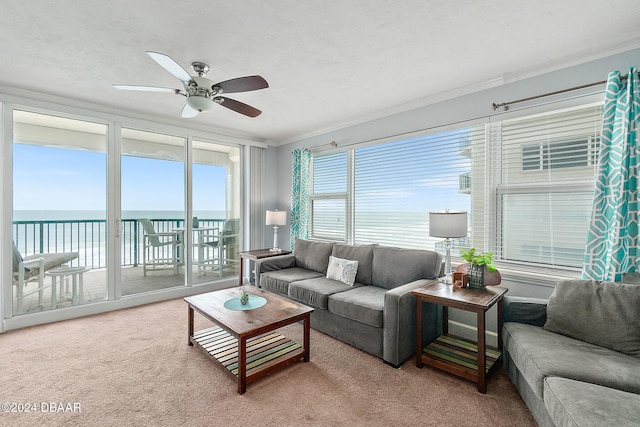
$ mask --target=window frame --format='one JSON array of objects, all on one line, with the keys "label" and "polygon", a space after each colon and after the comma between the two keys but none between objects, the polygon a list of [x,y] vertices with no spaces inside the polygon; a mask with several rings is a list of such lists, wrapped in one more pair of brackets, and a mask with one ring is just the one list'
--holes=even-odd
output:
[{"label": "window frame", "polygon": [[[490,178],[492,192],[486,196],[493,202],[489,206],[496,206],[488,215],[493,219],[485,222],[485,231],[490,224],[491,232],[487,241],[485,237],[485,249],[493,253],[497,265],[508,268],[561,273],[581,271],[579,267],[549,263],[529,262],[505,258],[503,230],[504,223],[505,195],[538,194],[569,193],[577,195],[583,193],[593,193],[595,187],[595,170],[597,163],[600,135],[590,135],[585,139],[587,146],[587,165],[581,165],[576,167],[558,168],[549,167],[532,170],[523,170],[524,158],[521,153],[525,143],[521,145],[519,150],[521,156],[520,173],[524,175],[544,174],[553,173],[563,169],[594,168],[594,174],[588,179],[579,179],[567,180],[557,179],[544,182],[537,182],[533,179],[529,179],[525,182],[509,183],[504,184],[502,174],[504,170],[502,153],[504,146],[501,136],[501,125],[511,120],[526,120],[554,114],[561,114],[573,111],[601,107],[603,102],[592,95],[580,101],[579,99],[551,104],[545,108],[523,109],[519,111],[514,115],[504,114],[487,124],[487,137],[492,139],[487,143],[490,147],[486,154],[485,165],[492,161],[496,164],[493,174],[487,169],[487,174]],[[574,137],[570,137],[546,143],[548,145],[558,142],[580,139]]]},{"label": "window frame", "polygon": [[[354,193],[353,189],[354,181],[353,177],[354,163],[354,159],[353,150],[346,151],[346,188],[344,192],[336,192],[314,193],[315,165],[314,159],[317,157],[333,155],[345,152],[344,150],[331,150],[314,155],[312,152],[312,159],[310,169],[310,178],[309,183],[310,187],[309,206],[309,225],[308,234],[310,239],[321,240],[334,241],[342,243],[349,243],[353,242],[353,226],[354,220],[353,215],[352,202]],[[314,234],[314,201],[344,201],[345,230],[344,235],[342,240],[334,240],[331,236],[319,234]]]}]

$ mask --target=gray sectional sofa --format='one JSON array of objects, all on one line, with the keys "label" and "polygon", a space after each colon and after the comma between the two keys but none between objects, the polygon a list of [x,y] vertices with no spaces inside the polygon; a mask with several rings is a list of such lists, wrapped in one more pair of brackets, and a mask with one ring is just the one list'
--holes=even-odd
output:
[{"label": "gray sectional sofa", "polygon": [[518,297],[505,297],[503,304],[503,319],[504,367],[537,422],[541,426],[640,426],[640,285],[586,280],[566,280],[558,283],[549,300]]},{"label": "gray sectional sofa", "polygon": [[[354,245],[295,239],[293,254],[267,258],[257,261],[255,266],[256,284],[265,289],[310,306],[315,309],[311,316],[311,327],[383,359],[385,363],[397,367],[415,353],[415,299],[411,291],[441,276],[442,266],[442,256],[434,251],[406,249],[376,245]],[[330,256],[343,260],[357,261],[357,272],[354,285],[350,285],[327,277]],[[441,324],[441,310],[438,306],[424,304],[423,311],[425,343],[437,337]]]}]

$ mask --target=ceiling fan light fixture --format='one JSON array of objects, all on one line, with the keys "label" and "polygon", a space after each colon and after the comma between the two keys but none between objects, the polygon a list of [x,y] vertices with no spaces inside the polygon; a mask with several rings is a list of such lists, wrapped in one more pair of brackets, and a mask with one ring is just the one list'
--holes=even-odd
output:
[{"label": "ceiling fan light fixture", "polygon": [[186,98],[186,103],[192,108],[200,112],[206,111],[213,107],[213,101],[209,98],[203,96],[193,95]]},{"label": "ceiling fan light fixture", "polygon": [[197,75],[193,76],[174,60],[170,57],[161,53],[151,51],[147,51],[148,55],[163,68],[182,82],[184,90],[148,86],[130,85],[113,85],[114,89],[153,92],[168,92],[187,97],[180,117],[185,118],[196,117],[199,112],[208,111],[215,104],[219,104],[232,111],[254,118],[260,115],[261,111],[240,101],[220,96],[223,93],[233,93],[253,91],[268,88],[268,84],[263,77],[256,75],[234,78],[216,83],[205,77],[210,69],[208,65],[202,62],[192,62],[192,69]]}]

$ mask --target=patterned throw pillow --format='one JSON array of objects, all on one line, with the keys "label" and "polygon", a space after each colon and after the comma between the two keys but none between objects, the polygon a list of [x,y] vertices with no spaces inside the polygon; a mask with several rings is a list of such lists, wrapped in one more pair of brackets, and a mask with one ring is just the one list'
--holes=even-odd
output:
[{"label": "patterned throw pillow", "polygon": [[326,278],[339,281],[349,286],[353,286],[356,277],[358,266],[358,261],[347,260],[331,256],[330,255]]}]

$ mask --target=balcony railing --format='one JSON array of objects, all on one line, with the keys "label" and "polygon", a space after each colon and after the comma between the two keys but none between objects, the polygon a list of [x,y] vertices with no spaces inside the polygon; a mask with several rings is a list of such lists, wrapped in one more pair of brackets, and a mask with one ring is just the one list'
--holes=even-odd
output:
[{"label": "balcony railing", "polygon": [[[107,226],[105,220],[52,220],[48,221],[37,220],[33,221],[13,221],[13,237],[17,247],[23,256],[38,253],[61,252],[79,252],[79,257],[70,265],[82,265],[92,269],[105,268],[107,254],[106,245],[107,241],[106,234]],[[137,219],[123,219],[122,223],[121,250],[121,266],[136,266],[142,262],[143,250],[143,228]],[[157,233],[167,232],[184,226],[184,219],[151,219]],[[199,227],[216,227],[221,231],[225,219],[205,219],[199,218]]]}]

